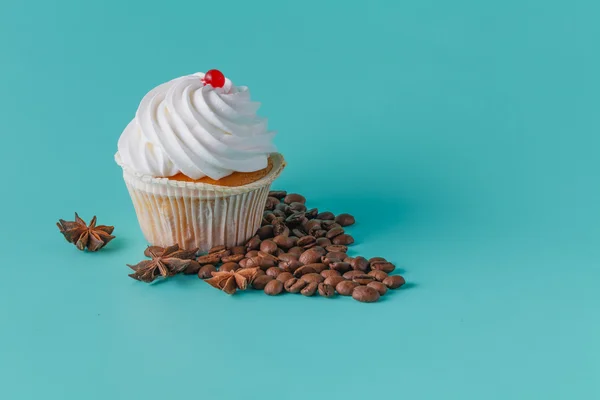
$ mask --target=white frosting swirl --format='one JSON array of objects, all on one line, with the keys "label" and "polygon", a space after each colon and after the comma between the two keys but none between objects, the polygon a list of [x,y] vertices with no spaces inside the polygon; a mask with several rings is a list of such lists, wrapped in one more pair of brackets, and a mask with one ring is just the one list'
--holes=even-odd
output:
[{"label": "white frosting swirl", "polygon": [[194,180],[207,176],[216,180],[235,172],[253,172],[267,167],[269,154],[276,151],[272,142],[275,132],[267,130],[267,119],[255,115],[261,103],[251,102],[249,89],[243,86],[235,87],[228,78],[223,88],[215,88],[202,82],[203,72],[175,79],[156,87],[143,98],[134,118],[126,127],[118,142],[118,150],[122,163],[137,172],[158,177],[170,177],[180,172]]}]

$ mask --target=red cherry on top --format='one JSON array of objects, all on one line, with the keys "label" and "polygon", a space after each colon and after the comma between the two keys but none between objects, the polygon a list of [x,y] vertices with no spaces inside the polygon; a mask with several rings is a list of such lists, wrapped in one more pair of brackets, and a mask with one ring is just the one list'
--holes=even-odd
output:
[{"label": "red cherry on top", "polygon": [[225,84],[225,78],[224,74],[220,71],[216,69],[212,69],[208,71],[207,71],[205,75],[203,80],[205,85],[210,85],[214,88],[222,88]]}]

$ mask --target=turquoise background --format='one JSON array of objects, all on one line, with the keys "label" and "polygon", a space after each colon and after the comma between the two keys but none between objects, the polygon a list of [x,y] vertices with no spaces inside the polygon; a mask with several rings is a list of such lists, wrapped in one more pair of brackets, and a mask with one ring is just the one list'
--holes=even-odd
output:
[{"label": "turquoise background", "polygon": [[[3,254],[0,283],[0,398],[5,399],[323,399],[327,398],[486,399],[600,399],[600,220],[599,155],[600,103],[599,2],[590,0],[558,1],[316,1],[59,1],[4,1],[0,7],[0,164],[3,174],[1,238]],[[145,244],[119,170],[112,160],[118,138],[146,91],[173,77],[217,67],[239,84],[248,85],[278,135],[276,142],[290,164],[275,186],[302,193],[319,209],[353,213],[359,222],[349,230],[358,240],[351,253],[386,257],[398,264],[411,286],[388,295],[379,304],[361,304],[345,297],[333,300],[287,295],[273,299],[257,292],[228,297],[192,277],[179,277],[151,287],[129,279],[126,264],[140,261]],[[100,223],[115,224],[117,239],[98,254],[83,253],[66,243],[54,224],[60,218],[70,218],[76,210],[87,220],[97,213]]]}]

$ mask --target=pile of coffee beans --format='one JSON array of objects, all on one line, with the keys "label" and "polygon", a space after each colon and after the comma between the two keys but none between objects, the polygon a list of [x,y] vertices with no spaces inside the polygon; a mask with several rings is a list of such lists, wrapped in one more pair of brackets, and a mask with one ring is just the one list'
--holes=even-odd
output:
[{"label": "pile of coffee beans", "polygon": [[307,209],[305,197],[299,194],[289,194],[285,191],[271,191],[267,199],[261,226],[256,233],[245,245],[228,248],[221,246],[214,247],[208,253],[197,258],[198,264],[186,270],[187,274],[197,274],[200,279],[210,279],[216,271],[232,272],[242,268],[258,268],[250,281],[250,286],[272,296],[285,292],[311,296],[317,294],[328,299],[336,295],[351,296],[359,302],[375,302],[390,289],[397,289],[405,283],[403,276],[390,274],[395,270],[395,265],[381,257],[366,258],[361,256],[352,257],[347,255],[348,247],[355,239],[343,229],[355,223],[354,217],[349,214],[335,215],[328,211],[320,212],[315,208]]}]

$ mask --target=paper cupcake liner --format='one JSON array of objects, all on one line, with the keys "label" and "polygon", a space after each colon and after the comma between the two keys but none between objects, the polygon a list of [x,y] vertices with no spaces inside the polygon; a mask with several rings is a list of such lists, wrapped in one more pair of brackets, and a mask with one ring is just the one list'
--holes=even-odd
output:
[{"label": "paper cupcake liner", "polygon": [[134,206],[142,232],[150,244],[163,247],[176,244],[185,249],[199,248],[203,252],[217,245],[235,246],[242,244],[250,238],[260,226],[265,203],[272,183],[279,175],[285,166],[285,162],[281,154],[275,153],[270,155],[273,165],[271,170],[266,176],[255,182],[243,186],[227,187],[202,183],[186,182],[148,176],[133,172],[121,162],[119,155],[115,156],[116,161],[123,169],[123,176]]}]

